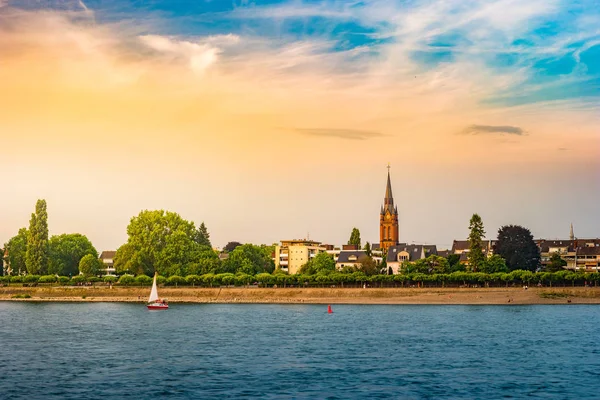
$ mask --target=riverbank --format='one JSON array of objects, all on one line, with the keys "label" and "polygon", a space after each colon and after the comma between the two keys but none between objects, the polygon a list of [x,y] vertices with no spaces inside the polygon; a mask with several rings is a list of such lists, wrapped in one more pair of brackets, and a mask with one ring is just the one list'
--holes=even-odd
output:
[{"label": "riverbank", "polygon": [[[589,287],[553,288],[546,287],[525,289],[521,288],[339,288],[196,288],[189,287],[181,288],[167,288],[160,288],[160,296],[168,299],[170,303],[287,303],[330,304],[453,304],[458,305],[483,304],[600,304],[600,288]],[[63,302],[145,302],[149,292],[147,287],[39,287],[1,287],[0,292],[0,301]]]}]

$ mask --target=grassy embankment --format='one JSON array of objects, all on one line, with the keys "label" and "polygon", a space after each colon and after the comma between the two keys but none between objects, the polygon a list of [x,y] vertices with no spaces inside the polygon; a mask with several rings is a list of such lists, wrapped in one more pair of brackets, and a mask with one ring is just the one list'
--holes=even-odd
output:
[{"label": "grassy embankment", "polygon": [[[370,288],[259,288],[198,288],[186,287],[180,288],[166,287],[160,289],[160,295],[173,303],[263,303],[368,304],[564,304],[569,303],[578,304],[600,304],[600,288],[575,287],[571,288],[530,288],[526,291],[522,288]],[[24,301],[87,302],[145,302],[149,292],[147,287],[115,287],[111,289],[106,287],[26,287],[10,286],[0,288],[0,300]]]}]

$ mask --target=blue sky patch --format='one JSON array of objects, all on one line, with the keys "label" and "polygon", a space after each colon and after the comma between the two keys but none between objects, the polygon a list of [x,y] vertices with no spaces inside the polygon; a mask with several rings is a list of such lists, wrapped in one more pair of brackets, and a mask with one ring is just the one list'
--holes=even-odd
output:
[{"label": "blue sky patch", "polygon": [[592,74],[600,74],[600,45],[596,45],[591,47],[585,51],[580,54],[580,60],[587,68],[587,73]]},{"label": "blue sky patch", "polygon": [[441,63],[448,62],[452,61],[454,57],[453,52],[449,51],[416,51],[411,54],[412,59],[428,69],[433,68],[437,66]]},{"label": "blue sky patch", "polygon": [[540,60],[535,63],[533,67],[535,70],[536,74],[541,75],[549,76],[564,75],[570,74],[576,66],[576,62],[571,53],[567,55],[559,58],[549,58]]}]

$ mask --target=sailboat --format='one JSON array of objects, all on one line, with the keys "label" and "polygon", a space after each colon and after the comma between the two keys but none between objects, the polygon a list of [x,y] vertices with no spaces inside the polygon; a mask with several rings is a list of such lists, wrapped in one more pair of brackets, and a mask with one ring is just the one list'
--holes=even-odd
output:
[{"label": "sailboat", "polygon": [[147,307],[150,310],[164,310],[168,309],[168,302],[164,299],[160,299],[158,295],[157,286],[157,273],[155,272],[153,283],[150,295],[148,300]]}]

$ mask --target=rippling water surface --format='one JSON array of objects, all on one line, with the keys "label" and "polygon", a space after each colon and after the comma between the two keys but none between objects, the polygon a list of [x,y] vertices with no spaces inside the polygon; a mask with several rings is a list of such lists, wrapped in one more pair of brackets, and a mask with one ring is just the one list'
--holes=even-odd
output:
[{"label": "rippling water surface", "polygon": [[0,303],[0,398],[5,399],[194,398],[393,398],[478,398],[531,397],[564,399],[600,398],[600,306],[422,306],[336,305],[331,316],[322,305],[173,305],[169,311],[149,312],[142,305],[99,303],[92,304],[10,303]]}]

